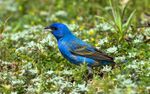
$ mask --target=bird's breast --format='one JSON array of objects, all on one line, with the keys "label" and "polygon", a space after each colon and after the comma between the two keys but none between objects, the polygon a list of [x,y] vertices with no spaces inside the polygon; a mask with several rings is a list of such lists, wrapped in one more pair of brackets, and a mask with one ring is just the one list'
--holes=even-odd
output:
[{"label": "bird's breast", "polygon": [[66,57],[68,53],[69,50],[65,42],[62,41],[58,43],[58,46],[59,50],[64,57]]}]

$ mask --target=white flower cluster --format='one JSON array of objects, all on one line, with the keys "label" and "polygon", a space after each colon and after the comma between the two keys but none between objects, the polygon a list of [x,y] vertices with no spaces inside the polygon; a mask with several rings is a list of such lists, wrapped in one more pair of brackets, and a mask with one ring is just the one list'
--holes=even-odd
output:
[{"label": "white flower cluster", "polygon": [[126,58],[124,55],[122,56],[115,57],[115,61],[119,61],[124,62]]},{"label": "white flower cluster", "polygon": [[104,66],[102,70],[102,72],[110,72],[111,70],[111,66]]},{"label": "white flower cluster", "polygon": [[128,65],[127,68],[135,69],[139,70],[138,69],[143,66],[148,65],[150,66],[150,63],[149,65],[148,61],[144,61],[142,60],[140,61],[134,60],[131,62],[132,63]]},{"label": "white flower cluster", "polygon": [[114,46],[109,48],[106,50],[108,53],[117,53],[117,47]]},{"label": "white flower cluster", "polygon": [[143,35],[140,35],[136,36],[136,37],[133,41],[133,43],[139,43],[143,41],[144,36]]},{"label": "white flower cluster", "polygon": [[66,11],[60,10],[52,14],[50,18],[49,17],[47,18],[46,19],[47,22],[55,20],[58,20],[58,17],[62,17],[65,18],[69,15],[68,14]]},{"label": "white flower cluster", "polygon": [[150,36],[150,28],[145,28],[144,33],[144,35],[149,36]]},{"label": "white flower cluster", "polygon": [[137,54],[136,52],[129,52],[128,55],[129,58],[135,57]]},{"label": "white flower cluster", "polygon": [[28,25],[24,25],[25,28],[27,28],[23,30],[23,31],[15,33],[7,34],[9,33],[3,33],[3,36],[7,38],[9,38],[14,41],[20,41],[22,39],[28,40],[31,39],[36,39],[39,35],[35,33],[39,33],[42,32],[43,28],[44,27],[40,25],[34,26],[32,26],[32,27]]},{"label": "white flower cluster", "polygon": [[13,12],[17,11],[18,7],[18,4],[13,0],[0,0],[0,5],[2,8],[6,8],[2,10],[5,10]]},{"label": "white flower cluster", "polygon": [[73,31],[76,29],[78,29],[80,27],[76,24],[71,24],[67,25],[70,30]]},{"label": "white flower cluster", "polygon": [[112,27],[107,23],[99,23],[101,24],[97,24],[96,27],[97,30],[106,31],[111,29]]},{"label": "white flower cluster", "polygon": [[119,74],[119,76],[118,74],[115,80],[119,81],[120,82],[120,86],[123,87],[134,87],[134,89],[137,85],[134,83],[133,83],[131,79],[127,79],[126,80],[125,75],[123,75]]},{"label": "white flower cluster", "polygon": [[[26,81],[24,77],[30,78],[29,83],[28,81],[28,85],[29,84],[27,88],[25,88],[26,92],[28,93],[32,93],[39,92],[42,87],[43,80],[43,76],[42,75],[36,76],[34,76],[33,75],[36,75],[38,74],[37,69],[34,68],[31,62],[28,62],[23,60],[23,63],[25,63],[23,67],[22,66],[22,71],[20,71],[19,75],[18,73],[18,77],[16,76],[11,72],[4,72],[2,73],[0,72],[1,79],[8,79],[6,80],[10,81],[10,85],[13,86],[22,85],[27,84],[27,81]],[[43,94],[50,94],[48,93],[52,94],[54,93],[58,94],[56,93],[62,94],[65,89],[70,88],[71,94],[75,94],[76,93],[78,94],[78,92],[84,92],[88,91],[88,88],[85,83],[81,84],[79,84],[73,83],[68,81],[63,77],[56,75],[54,71],[50,70],[48,71],[47,71],[43,73],[44,77],[48,77],[49,78],[45,80],[47,81],[44,81],[46,85],[49,83],[51,83],[55,85],[59,90],[54,92],[48,91],[50,92],[46,92]],[[60,72],[64,75],[72,75],[72,71],[70,71],[64,70]],[[9,64],[10,63],[6,63],[6,61],[2,61],[4,65],[5,64]],[[11,92],[15,94],[17,92]],[[34,77],[32,79],[32,76]]]},{"label": "white flower cluster", "polygon": [[97,42],[101,45],[103,45],[103,44],[108,42],[108,38],[106,37],[102,39],[99,40],[101,41]]},{"label": "white flower cluster", "polygon": [[73,74],[71,70],[64,70],[63,69],[62,74],[67,75],[72,75]]},{"label": "white flower cluster", "polygon": [[39,42],[43,44],[47,43],[51,46],[53,46],[51,47],[55,46],[55,44],[53,40],[52,41],[52,37],[49,33],[47,36],[48,37],[42,38],[44,39]]},{"label": "white flower cluster", "polygon": [[87,92],[88,90],[88,88],[85,83],[83,84],[78,84],[76,87],[70,94],[81,94],[78,92]]},{"label": "white flower cluster", "polygon": [[68,15],[66,11],[60,10],[61,11],[57,11],[55,14],[56,16],[60,16],[67,17]]},{"label": "white flower cluster", "polygon": [[[28,25],[24,25],[24,27],[25,29],[21,32],[14,33],[10,34],[4,33],[3,36],[7,38],[9,38],[13,41],[17,43],[14,45],[16,48],[16,52],[21,51],[21,52],[26,51],[30,52],[30,50],[38,49],[41,50],[42,53],[44,50],[44,46],[47,45],[54,47],[55,45],[54,41],[53,40],[51,35],[50,34],[46,35],[44,35],[46,34],[42,32],[43,28],[41,25],[34,26],[32,27]],[[41,40],[41,33],[43,37]],[[22,42],[21,44],[19,43]]]}]

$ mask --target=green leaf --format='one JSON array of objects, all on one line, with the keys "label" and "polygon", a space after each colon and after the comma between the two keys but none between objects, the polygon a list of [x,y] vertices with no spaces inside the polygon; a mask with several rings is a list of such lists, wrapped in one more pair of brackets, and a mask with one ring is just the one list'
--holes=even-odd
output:
[{"label": "green leaf", "polygon": [[124,26],[125,30],[123,31],[126,31],[128,29],[132,19],[136,11],[135,9],[130,15],[127,21]]}]

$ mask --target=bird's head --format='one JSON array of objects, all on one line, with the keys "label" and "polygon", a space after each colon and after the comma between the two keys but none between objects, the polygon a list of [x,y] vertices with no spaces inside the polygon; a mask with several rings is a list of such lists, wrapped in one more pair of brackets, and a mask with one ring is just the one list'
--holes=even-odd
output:
[{"label": "bird's head", "polygon": [[58,40],[63,37],[69,34],[71,34],[70,30],[68,28],[65,24],[59,23],[54,23],[49,26],[45,27],[45,29],[50,29],[52,34],[56,37],[57,41]]}]

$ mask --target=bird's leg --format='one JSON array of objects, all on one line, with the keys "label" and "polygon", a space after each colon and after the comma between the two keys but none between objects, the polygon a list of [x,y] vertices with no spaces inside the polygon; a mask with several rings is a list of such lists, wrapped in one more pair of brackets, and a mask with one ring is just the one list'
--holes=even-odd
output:
[{"label": "bird's leg", "polygon": [[92,69],[92,68],[88,66],[87,69],[88,67],[88,72],[89,74],[93,74]]},{"label": "bird's leg", "polygon": [[93,78],[93,75],[92,68],[88,66],[87,68],[88,70],[88,77],[89,79]]}]

